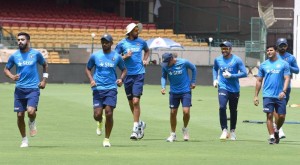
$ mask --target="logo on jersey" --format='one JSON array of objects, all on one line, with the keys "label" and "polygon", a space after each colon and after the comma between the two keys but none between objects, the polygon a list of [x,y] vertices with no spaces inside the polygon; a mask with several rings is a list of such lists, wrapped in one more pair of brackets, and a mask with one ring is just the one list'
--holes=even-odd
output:
[{"label": "logo on jersey", "polygon": [[23,62],[19,61],[17,64],[19,67],[24,66],[28,66],[33,64],[33,61],[21,61]]},{"label": "logo on jersey", "polygon": [[281,72],[280,71],[279,69],[269,69],[265,72],[273,74],[277,74]]},{"label": "logo on jersey", "polygon": [[114,67],[115,64],[114,63],[106,62],[100,62],[99,66],[102,67]]},{"label": "logo on jersey", "polygon": [[278,64],[277,63],[276,68],[280,68],[281,66],[282,65]]}]

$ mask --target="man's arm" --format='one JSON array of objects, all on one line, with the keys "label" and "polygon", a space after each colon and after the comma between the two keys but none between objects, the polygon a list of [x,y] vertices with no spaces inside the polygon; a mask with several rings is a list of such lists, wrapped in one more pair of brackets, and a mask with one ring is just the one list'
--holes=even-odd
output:
[{"label": "man's arm", "polygon": [[284,78],[284,84],[283,91],[279,94],[279,98],[280,100],[284,99],[284,98],[286,95],[287,89],[289,85],[290,79],[290,75],[285,75]]},{"label": "man's arm", "polygon": [[263,78],[261,77],[257,77],[255,89],[254,101],[254,105],[257,106],[258,106],[259,102],[258,95],[260,91],[262,84]]},{"label": "man's arm", "polygon": [[150,53],[149,54],[149,49],[145,49],[144,54],[143,60],[143,64],[146,65],[148,64],[148,60]]},{"label": "man's arm", "polygon": [[196,85],[195,86],[196,82],[196,78],[197,70],[195,65],[188,61],[187,62],[187,67],[191,69],[192,73],[191,84],[190,85],[191,89],[194,89]]},{"label": "man's arm", "polygon": [[14,81],[17,81],[19,78],[20,77],[19,74],[14,75],[10,72],[10,68],[9,70],[5,65],[4,69],[4,73],[6,76]]},{"label": "man's arm", "polygon": [[96,83],[94,79],[93,80],[92,72],[90,68],[86,67],[85,71],[88,78],[90,82],[90,86],[92,87],[96,86]]},{"label": "man's arm", "polygon": [[161,84],[161,89],[162,87],[161,92],[163,95],[167,92],[165,90],[166,86],[167,76],[167,72],[162,68]]},{"label": "man's arm", "polygon": [[241,60],[238,60],[238,64],[239,72],[236,74],[231,74],[231,77],[238,78],[240,78],[247,77],[247,73],[246,68],[244,64]]},{"label": "man's arm", "polygon": [[299,72],[299,68],[297,64],[297,62],[295,58],[293,58],[293,59],[290,66],[290,72],[293,73],[298,74]]},{"label": "man's arm", "polygon": [[42,80],[39,84],[39,88],[43,89],[47,86],[46,85],[49,74],[48,73],[48,64],[46,60],[45,61],[43,65],[42,64],[43,69],[43,73]]}]

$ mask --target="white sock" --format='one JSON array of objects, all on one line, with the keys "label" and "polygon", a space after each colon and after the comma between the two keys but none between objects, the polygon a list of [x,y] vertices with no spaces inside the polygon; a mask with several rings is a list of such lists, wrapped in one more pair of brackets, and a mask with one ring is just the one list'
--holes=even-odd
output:
[{"label": "white sock", "polygon": [[22,138],[22,141],[27,141],[28,143],[28,139],[26,135],[25,137]]},{"label": "white sock", "polygon": [[136,131],[138,127],[138,122],[134,122],[133,129],[133,131]]},{"label": "white sock", "polygon": [[270,138],[275,138],[273,133],[271,136],[270,134]]}]

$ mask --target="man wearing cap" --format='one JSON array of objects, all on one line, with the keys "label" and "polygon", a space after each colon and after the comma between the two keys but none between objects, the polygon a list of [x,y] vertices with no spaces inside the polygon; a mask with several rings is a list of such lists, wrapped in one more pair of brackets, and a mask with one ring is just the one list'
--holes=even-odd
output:
[{"label": "man wearing cap", "polygon": [[[299,68],[297,64],[296,58],[291,54],[287,52],[288,44],[286,38],[278,38],[277,42],[276,43],[279,59],[280,58],[284,60],[289,63],[290,72],[291,74],[291,79],[292,77],[292,73],[297,74],[299,73]],[[285,101],[286,99],[286,104],[287,106],[290,97],[291,89],[291,82],[290,82],[286,92],[286,96]],[[279,136],[280,138],[284,138],[286,137],[283,131],[282,126],[279,130]],[[278,117],[277,113],[275,111],[274,113],[275,121],[277,121]],[[274,122],[274,127],[276,127],[276,125]]]},{"label": "man wearing cap", "polygon": [[[85,71],[90,81],[91,88],[93,92],[93,97],[94,119],[99,123],[100,131],[97,127],[97,134],[101,136],[102,120],[103,109],[105,114],[106,119],[105,126],[105,138],[103,141],[103,147],[110,147],[111,145],[109,139],[113,125],[113,111],[116,106],[117,100],[117,86],[122,86],[124,78],[125,78],[127,70],[124,64],[122,57],[116,52],[111,50],[111,46],[113,45],[113,41],[112,36],[108,34],[104,34],[101,38],[102,49],[103,49],[91,55],[87,63]],[[116,68],[117,66],[121,71],[121,75],[117,79]],[[92,74],[92,69],[95,68],[93,75]]]},{"label": "man wearing cap", "polygon": [[[130,23],[126,28],[126,38],[122,39],[117,45],[115,49],[117,53],[121,54],[126,66],[127,70],[127,75],[124,80],[124,84],[125,90],[131,111],[133,115],[133,122],[134,120],[132,132],[130,139],[135,140],[143,138],[144,134],[144,130],[147,124],[140,119],[141,108],[140,107],[140,98],[143,92],[144,79],[145,69],[144,64],[146,66],[149,55],[149,49],[146,43],[143,39],[139,38],[138,36],[142,29],[141,24]],[[144,50],[144,56],[142,55]]]},{"label": "man wearing cap", "polygon": [[219,116],[222,133],[219,140],[226,140],[229,136],[227,124],[227,113],[226,115],[227,104],[229,101],[230,117],[230,140],[236,140],[236,136],[235,132],[237,119],[237,109],[239,97],[240,87],[239,83],[239,79],[247,76],[246,68],[241,59],[237,56],[231,53],[232,49],[232,45],[229,41],[225,41],[220,44],[222,55],[218,56],[214,61],[213,72],[213,85],[216,89],[218,87],[219,111]]},{"label": "man wearing cap", "polygon": [[[183,127],[182,129],[184,142],[189,140],[188,125],[190,117],[190,113],[191,101],[192,96],[191,89],[195,89],[196,75],[196,68],[194,64],[185,59],[177,58],[174,54],[170,53],[164,53],[162,57],[164,62],[161,64],[162,68],[161,87],[162,87],[161,92],[164,96],[166,92],[166,81],[168,77],[170,84],[169,100],[170,116],[171,133],[169,137],[167,138],[167,142],[172,142],[176,140],[176,136],[177,112],[180,102],[182,103],[183,111]],[[189,68],[192,72],[192,76],[190,81],[188,70]]]}]

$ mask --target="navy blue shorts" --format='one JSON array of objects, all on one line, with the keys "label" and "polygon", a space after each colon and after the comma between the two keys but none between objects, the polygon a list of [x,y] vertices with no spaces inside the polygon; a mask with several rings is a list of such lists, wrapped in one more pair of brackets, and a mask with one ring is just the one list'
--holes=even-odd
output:
[{"label": "navy blue shorts", "polygon": [[182,107],[190,107],[192,106],[191,101],[191,96],[192,98],[191,92],[187,92],[189,93],[179,94],[175,94],[169,93],[169,107],[172,109],[177,109],[179,106],[181,101],[182,104]]},{"label": "navy blue shorts", "polygon": [[97,108],[105,108],[105,106],[112,106],[110,107],[114,108],[116,107],[117,99],[117,89],[111,89],[107,90],[94,90],[93,93],[93,105],[94,109]]},{"label": "navy blue shorts", "polygon": [[40,89],[38,88],[15,88],[14,97],[14,112],[21,112],[26,111],[28,106],[33,107],[37,110],[39,99],[40,93]]},{"label": "navy blue shorts", "polygon": [[281,100],[280,100],[277,98],[264,97],[263,100],[263,111],[266,113],[271,113],[275,110],[278,114],[286,114],[286,101],[285,99]]},{"label": "navy blue shorts", "polygon": [[144,79],[144,74],[140,74],[136,75],[127,75],[124,81],[124,84],[125,90],[128,100],[132,100],[133,97],[138,97],[138,98],[142,95],[143,91]]}]

